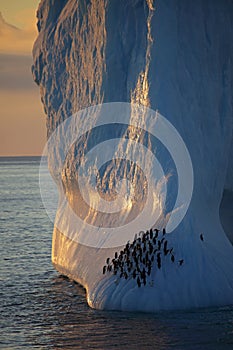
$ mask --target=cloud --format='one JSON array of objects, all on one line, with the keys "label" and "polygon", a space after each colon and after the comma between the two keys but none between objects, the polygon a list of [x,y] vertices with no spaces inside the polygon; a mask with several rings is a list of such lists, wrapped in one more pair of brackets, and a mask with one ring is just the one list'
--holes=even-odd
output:
[{"label": "cloud", "polygon": [[35,39],[37,34],[35,24],[31,22],[31,18],[35,18],[35,16],[30,18],[30,23],[27,19],[24,29],[20,29],[6,22],[1,13],[0,14],[0,53],[15,54],[31,54],[33,43]]}]

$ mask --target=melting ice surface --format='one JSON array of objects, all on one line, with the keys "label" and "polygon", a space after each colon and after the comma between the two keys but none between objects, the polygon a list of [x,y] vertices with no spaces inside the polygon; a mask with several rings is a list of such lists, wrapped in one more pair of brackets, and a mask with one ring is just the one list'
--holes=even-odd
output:
[{"label": "melting ice surface", "polygon": [[[47,115],[48,136],[57,131],[58,141],[49,156],[50,171],[61,190],[53,236],[52,260],[55,267],[62,273],[78,281],[86,288],[88,304],[94,308],[109,309],[151,311],[229,304],[233,304],[233,248],[222,227],[219,217],[219,208],[224,188],[231,192],[233,188],[232,146],[231,62],[232,58],[229,41],[233,31],[231,17],[232,3],[227,0],[214,4],[210,1],[199,0],[194,9],[191,3],[159,1],[130,1],[123,3],[108,3],[103,0],[79,3],[71,0],[54,7],[51,1],[43,0],[40,5],[38,13],[40,33],[34,47],[34,78],[41,88],[42,99]],[[143,130],[156,121],[156,112],[147,116],[134,112],[135,104],[159,110],[175,128],[187,147],[192,162],[194,183],[192,197],[183,220],[172,230],[167,229],[165,239],[172,253],[164,254],[164,245],[161,249],[161,268],[158,267],[157,250],[147,284],[139,287],[131,272],[127,278],[114,270],[102,274],[107,258],[113,259],[127,244],[138,245],[133,236],[141,230],[169,226],[170,214],[181,187],[189,185],[192,174],[179,179],[179,169],[187,170],[187,163],[181,155],[180,168],[172,155],[177,146],[168,136],[164,153],[153,140],[138,129],[121,127],[119,130],[111,124],[86,133],[66,150],[60,146],[69,133],[63,122],[79,110],[89,106],[111,101],[126,101],[131,103],[130,117],[126,124],[141,126]],[[119,222],[129,223],[142,212],[144,203],[153,203],[151,214],[144,218],[130,230],[123,240],[106,245],[106,240],[99,239],[97,244],[90,244],[90,231],[86,243],[84,231],[87,225],[98,226],[100,231],[104,229],[107,239],[112,228],[115,233],[122,228]],[[152,190],[147,179],[151,173],[151,162],[138,145],[143,138],[149,155],[153,150],[157,160]],[[84,119],[80,118],[70,129],[72,134],[89,124],[93,128],[93,119],[87,113]],[[99,164],[94,152],[98,143],[102,144],[103,159]],[[143,271],[145,255],[150,248],[148,243],[142,255],[139,269]],[[119,138],[123,141],[115,147],[109,147],[107,141]],[[73,215],[82,219],[83,226],[77,228]],[[173,212],[178,214],[185,204],[184,200]],[[109,161],[112,149],[116,162]],[[163,238],[161,230],[157,238],[160,242]],[[129,255],[131,260],[134,247],[131,246]],[[96,170],[94,174],[89,173],[89,169]],[[156,242],[152,249],[159,249]],[[96,207],[102,208],[96,215]],[[94,160],[93,167],[87,165]],[[175,261],[170,260],[174,252]]]}]

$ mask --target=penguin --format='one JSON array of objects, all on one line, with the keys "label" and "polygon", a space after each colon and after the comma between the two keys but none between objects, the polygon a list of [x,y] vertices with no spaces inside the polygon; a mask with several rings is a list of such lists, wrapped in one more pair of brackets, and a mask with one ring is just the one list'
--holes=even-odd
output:
[{"label": "penguin", "polygon": [[162,253],[158,253],[157,256],[157,265],[160,270],[161,267],[161,259],[160,254]]},{"label": "penguin", "polygon": [[107,273],[106,272],[106,266],[103,266],[103,274]]},{"label": "penguin", "polygon": [[164,227],[163,229],[163,235],[167,234],[166,233],[166,231]]},{"label": "penguin", "polygon": [[165,240],[164,245],[163,251],[164,249],[164,255],[166,256],[168,254],[169,250],[167,250],[167,240],[166,242]]},{"label": "penguin", "polygon": [[155,229],[155,238],[159,237],[158,236],[159,230],[157,229]]},{"label": "penguin", "polygon": [[153,251],[153,246],[149,241],[149,254],[151,255]]},{"label": "penguin", "polygon": [[118,253],[116,251],[115,253],[115,259],[119,258],[118,257]]},{"label": "penguin", "polygon": [[154,230],[150,229],[150,239],[154,238],[153,237],[153,231]]},{"label": "penguin", "polygon": [[109,264],[110,260],[109,256],[106,260],[106,263]]},{"label": "penguin", "polygon": [[138,255],[141,257],[142,255],[142,250],[140,246],[139,253]]},{"label": "penguin", "polygon": [[204,241],[204,238],[203,234],[200,234],[200,237],[201,241]]},{"label": "penguin", "polygon": [[183,264],[184,260],[182,259],[180,260],[179,261],[179,265],[181,266]]},{"label": "penguin", "polygon": [[138,287],[141,287],[141,282],[139,277],[138,276],[137,281]]},{"label": "penguin", "polygon": [[174,264],[175,258],[173,254],[172,253],[171,258],[171,260]]}]

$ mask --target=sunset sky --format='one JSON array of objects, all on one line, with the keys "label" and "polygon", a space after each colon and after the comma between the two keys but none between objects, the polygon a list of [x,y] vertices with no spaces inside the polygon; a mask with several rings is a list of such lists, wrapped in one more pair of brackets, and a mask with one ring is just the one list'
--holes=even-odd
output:
[{"label": "sunset sky", "polygon": [[39,89],[33,81],[31,72],[32,58],[32,46],[37,35],[36,22],[36,10],[40,0],[22,0],[18,1],[12,0],[0,0],[0,103],[1,107],[0,114],[0,156],[33,155],[40,155],[43,149],[46,139],[45,116],[43,111],[43,107],[40,101]]}]

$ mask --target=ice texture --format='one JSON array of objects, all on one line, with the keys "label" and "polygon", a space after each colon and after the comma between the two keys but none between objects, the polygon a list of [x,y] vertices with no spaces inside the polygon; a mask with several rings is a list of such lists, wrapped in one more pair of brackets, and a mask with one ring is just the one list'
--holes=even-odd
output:
[{"label": "ice texture", "polygon": [[[138,103],[158,111],[170,121],[181,135],[190,153],[194,171],[194,187],[192,200],[187,214],[179,226],[166,238],[178,257],[184,260],[183,265],[173,264],[166,257],[162,257],[162,269],[152,268],[153,285],[147,285],[139,288],[132,278],[124,279],[110,273],[103,274],[102,270],[107,257],[114,258],[115,249],[95,249],[77,243],[55,227],[53,234],[52,260],[55,267],[62,273],[81,283],[86,289],[88,302],[91,307],[102,309],[153,311],[167,309],[178,309],[233,304],[233,247],[229,240],[233,241],[233,124],[232,81],[233,51],[232,47],[233,27],[233,4],[231,0],[172,0],[147,1],[143,0],[110,1],[100,0],[42,0],[37,13],[39,34],[33,49],[34,64],[32,68],[34,79],[40,88],[41,97],[47,117],[47,129],[49,137],[57,126],[74,113],[83,108],[105,102],[127,102]],[[70,200],[75,202],[75,190],[69,178],[64,175],[63,181]],[[71,169],[76,156],[74,151],[67,163],[67,169]],[[70,225],[65,211],[62,207],[64,229]],[[202,232],[205,240],[199,239]],[[145,221],[145,231],[149,227]],[[219,213],[221,203],[221,221]]]}]

